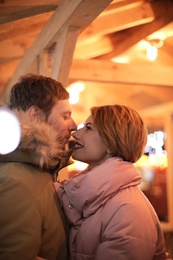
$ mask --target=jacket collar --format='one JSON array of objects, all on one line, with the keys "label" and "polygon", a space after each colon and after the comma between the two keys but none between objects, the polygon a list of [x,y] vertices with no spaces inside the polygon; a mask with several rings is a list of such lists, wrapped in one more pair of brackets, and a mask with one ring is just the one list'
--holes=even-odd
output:
[{"label": "jacket collar", "polygon": [[[141,175],[132,163],[124,161],[119,158],[112,157],[108,159],[100,165],[90,170],[89,168],[65,183],[64,185],[64,189],[68,198],[70,202],[79,213],[82,217],[87,217],[91,215],[97,211],[101,206],[105,204],[108,199],[113,196],[119,191],[131,186],[136,186],[140,184],[141,180]],[[81,187],[77,190],[76,187]]]}]

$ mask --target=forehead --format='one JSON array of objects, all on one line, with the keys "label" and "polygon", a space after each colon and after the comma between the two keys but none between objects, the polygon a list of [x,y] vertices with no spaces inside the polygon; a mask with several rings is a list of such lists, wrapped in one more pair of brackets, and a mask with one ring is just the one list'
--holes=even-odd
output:
[{"label": "forehead", "polygon": [[55,104],[53,108],[54,111],[56,111],[61,114],[62,113],[71,113],[72,111],[70,103],[68,99],[64,100],[58,100]]}]

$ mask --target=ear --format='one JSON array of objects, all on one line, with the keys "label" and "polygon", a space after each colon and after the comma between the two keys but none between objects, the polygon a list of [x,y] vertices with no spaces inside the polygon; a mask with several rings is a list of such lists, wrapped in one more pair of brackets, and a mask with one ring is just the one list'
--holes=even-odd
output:
[{"label": "ear", "polygon": [[31,121],[38,120],[40,117],[40,110],[37,106],[33,106],[28,109],[28,114],[29,118]]},{"label": "ear", "polygon": [[113,154],[112,153],[109,147],[107,150],[108,155],[109,154]]}]

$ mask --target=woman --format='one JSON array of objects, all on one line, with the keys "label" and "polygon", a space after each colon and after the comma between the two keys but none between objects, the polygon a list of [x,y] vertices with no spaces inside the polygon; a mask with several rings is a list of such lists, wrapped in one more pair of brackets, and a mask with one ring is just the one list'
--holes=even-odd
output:
[{"label": "woman", "polygon": [[166,259],[164,238],[161,229],[158,218],[152,206],[140,189],[141,176],[137,169],[132,165],[142,156],[147,140],[147,130],[139,114],[134,110],[124,106],[118,105],[108,105],[110,106],[92,107],[91,114],[86,121],[83,128],[76,131],[73,136],[76,141],[73,156],[74,159],[84,162],[88,164],[88,168],[68,181],[64,181],[59,189],[56,187],[59,198],[66,214],[71,224],[70,241],[69,239],[71,260],[158,260]]}]

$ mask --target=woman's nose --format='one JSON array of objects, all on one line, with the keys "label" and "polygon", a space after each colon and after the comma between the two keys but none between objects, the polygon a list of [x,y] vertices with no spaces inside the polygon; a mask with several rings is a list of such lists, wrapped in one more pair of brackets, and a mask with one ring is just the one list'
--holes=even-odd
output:
[{"label": "woman's nose", "polygon": [[72,133],[72,137],[75,139],[78,139],[78,134],[79,130],[77,130]]}]

